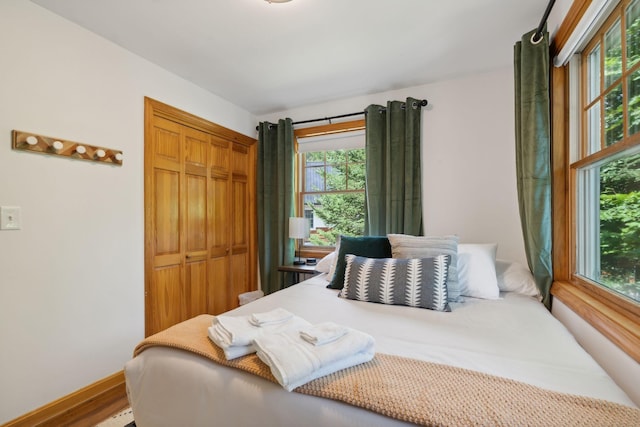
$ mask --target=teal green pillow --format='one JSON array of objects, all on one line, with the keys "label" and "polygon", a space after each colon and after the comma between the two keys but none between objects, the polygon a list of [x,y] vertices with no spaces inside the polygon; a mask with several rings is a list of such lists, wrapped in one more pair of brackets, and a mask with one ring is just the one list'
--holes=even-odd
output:
[{"label": "teal green pillow", "polygon": [[390,242],[386,236],[370,236],[360,237],[340,236],[340,244],[334,277],[326,287],[336,289],[342,289],[344,285],[344,280],[346,265],[346,255],[350,254],[363,257],[372,258],[391,258],[392,255]]}]

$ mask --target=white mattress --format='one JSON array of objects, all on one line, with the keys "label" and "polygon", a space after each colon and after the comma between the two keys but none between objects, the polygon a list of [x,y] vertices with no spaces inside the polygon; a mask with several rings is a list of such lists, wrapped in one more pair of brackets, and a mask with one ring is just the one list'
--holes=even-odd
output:
[{"label": "white mattress", "polygon": [[[423,309],[353,301],[337,297],[337,291],[325,288],[327,283],[321,275],[228,312],[240,315],[282,307],[314,323],[330,320],[371,334],[376,339],[376,352],[391,354],[451,365],[518,380],[550,390],[604,399],[634,407],[633,403],[603,370],[579,345],[568,331],[535,299],[514,293],[505,293],[500,300],[482,300],[467,298],[465,302],[452,304],[452,312],[446,313]],[[339,402],[286,391],[278,385],[239,370],[218,365],[192,353],[154,346],[126,364],[125,371],[129,398],[138,427],[189,426],[385,426],[408,425],[399,421]]]}]

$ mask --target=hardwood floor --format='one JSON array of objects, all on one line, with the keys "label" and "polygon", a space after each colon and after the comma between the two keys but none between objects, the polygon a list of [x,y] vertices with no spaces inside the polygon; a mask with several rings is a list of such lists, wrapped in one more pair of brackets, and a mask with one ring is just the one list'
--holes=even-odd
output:
[{"label": "hardwood floor", "polygon": [[85,419],[69,424],[70,427],[93,426],[102,422],[117,414],[130,405],[125,394],[124,398],[120,398],[104,406],[97,407],[94,410],[87,414]]},{"label": "hardwood floor", "polygon": [[133,419],[132,411],[130,406],[127,407],[113,414],[111,414],[106,418],[97,423],[94,427],[134,427],[135,425]]}]

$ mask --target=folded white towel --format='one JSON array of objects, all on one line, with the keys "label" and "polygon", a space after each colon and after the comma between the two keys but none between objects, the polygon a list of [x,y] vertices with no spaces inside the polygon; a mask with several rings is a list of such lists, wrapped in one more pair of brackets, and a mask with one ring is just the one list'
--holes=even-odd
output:
[{"label": "folded white towel", "polygon": [[297,332],[302,329],[310,326],[310,323],[299,317],[292,314],[289,318],[276,323],[267,324],[263,326],[255,326],[250,321],[250,316],[235,316],[223,315],[214,317],[212,326],[208,330],[208,337],[225,352],[225,356],[229,360],[248,354],[255,352],[254,346],[252,344],[254,339],[262,334],[280,332],[292,329]]},{"label": "folded white towel", "polygon": [[369,361],[374,357],[374,339],[368,334],[348,328],[347,333],[334,341],[321,346],[316,346],[301,338],[299,332],[292,330],[279,333],[262,334],[253,341],[258,357],[270,367],[272,373],[277,380],[286,390],[290,391],[310,381],[343,369]]},{"label": "folded white towel", "polygon": [[[261,333],[261,328],[269,328],[288,321],[294,319],[293,314],[281,308],[277,308],[268,312],[254,314],[247,316],[236,316],[222,315],[213,317],[213,326],[219,325],[219,332],[221,336],[222,342],[228,346],[235,345],[250,345],[255,336]],[[263,325],[253,323],[253,316],[258,316],[257,319],[267,319]],[[278,321],[273,319],[279,319]]]},{"label": "folded white towel", "polygon": [[255,326],[263,326],[280,323],[290,319],[293,315],[292,313],[282,308],[277,308],[267,312],[257,313],[251,314],[249,321]]},{"label": "folded white towel", "polygon": [[208,328],[208,336],[216,345],[222,349],[224,353],[227,360],[231,360],[245,355],[250,354],[255,352],[255,348],[252,344],[248,345],[235,345],[231,346],[227,345],[221,335],[219,325],[215,325]]},{"label": "folded white towel", "polygon": [[325,322],[300,330],[300,336],[306,341],[317,346],[324,345],[334,341],[346,334],[348,330],[345,326],[339,325],[333,322]]}]

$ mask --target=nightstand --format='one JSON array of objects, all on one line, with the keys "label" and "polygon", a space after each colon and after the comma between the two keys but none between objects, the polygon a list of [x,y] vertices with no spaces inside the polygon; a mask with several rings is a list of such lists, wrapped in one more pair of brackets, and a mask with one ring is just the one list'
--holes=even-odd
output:
[{"label": "nightstand", "polygon": [[300,275],[303,274],[303,280],[315,275],[319,273],[315,271],[316,265],[297,265],[289,264],[287,265],[282,265],[278,267],[278,271],[288,273],[293,273],[294,280],[295,284],[300,282]]}]

